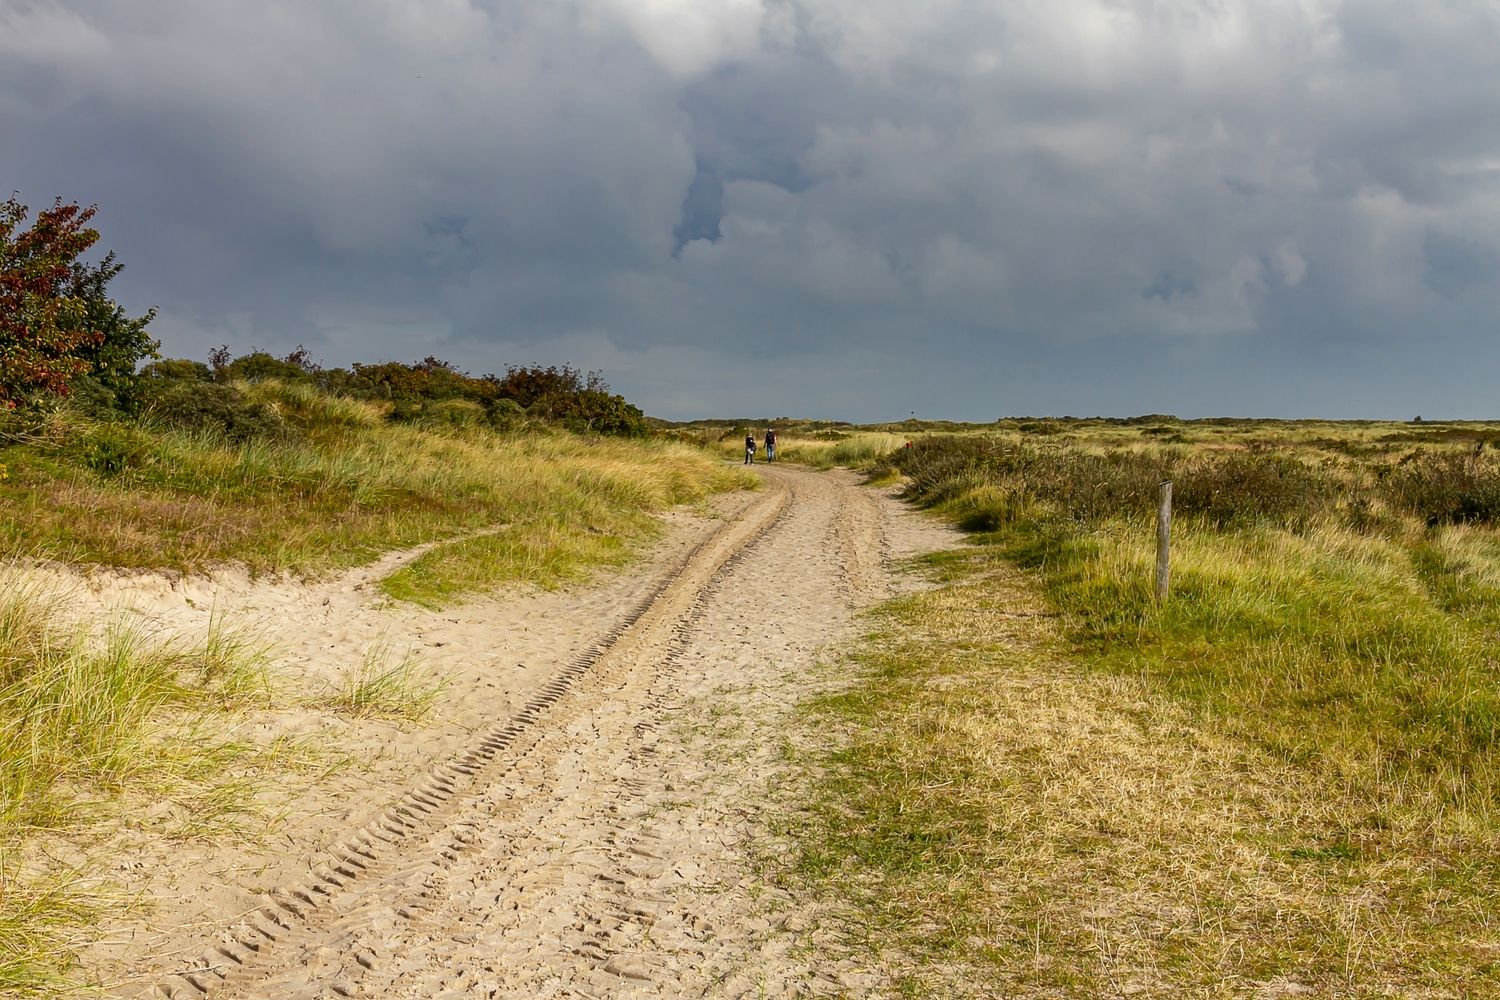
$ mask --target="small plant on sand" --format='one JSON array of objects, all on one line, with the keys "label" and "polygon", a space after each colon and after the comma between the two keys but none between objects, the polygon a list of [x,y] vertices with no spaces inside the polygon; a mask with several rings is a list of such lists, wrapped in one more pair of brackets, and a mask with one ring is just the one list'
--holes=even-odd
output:
[{"label": "small plant on sand", "polygon": [[265,697],[270,691],[269,663],[271,656],[271,646],[262,635],[251,632],[230,622],[225,614],[217,610],[211,610],[207,629],[202,640],[190,653],[187,660],[194,673],[192,680],[199,689],[211,693],[220,704],[229,704]]},{"label": "small plant on sand", "polygon": [[413,721],[424,717],[445,686],[445,682],[429,680],[416,650],[408,650],[398,660],[392,647],[384,638],[369,644],[359,664],[345,674],[335,693],[323,702],[326,707],[358,717],[382,716]]}]

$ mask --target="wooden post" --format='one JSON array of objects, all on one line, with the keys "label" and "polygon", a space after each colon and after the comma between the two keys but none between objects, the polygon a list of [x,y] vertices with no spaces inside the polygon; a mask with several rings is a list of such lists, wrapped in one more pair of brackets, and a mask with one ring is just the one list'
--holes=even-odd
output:
[{"label": "wooden post", "polygon": [[1155,598],[1158,603],[1165,602],[1169,594],[1170,546],[1170,536],[1172,505],[1172,482],[1168,480],[1161,483],[1159,487],[1159,502],[1157,516],[1157,552],[1155,578]]}]

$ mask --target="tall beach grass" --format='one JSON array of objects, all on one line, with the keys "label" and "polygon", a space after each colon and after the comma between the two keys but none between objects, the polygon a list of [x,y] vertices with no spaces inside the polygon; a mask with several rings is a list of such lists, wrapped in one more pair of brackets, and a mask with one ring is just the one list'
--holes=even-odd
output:
[{"label": "tall beach grass", "polygon": [[[194,781],[209,790],[226,785],[221,774],[225,764],[258,752],[213,736],[212,716],[266,695],[264,663],[260,648],[216,617],[196,643],[154,634],[122,618],[83,619],[71,612],[66,594],[51,591],[14,565],[0,567],[0,990],[22,995],[69,992],[68,955],[55,939],[56,931],[90,913],[84,898],[70,889],[67,872],[21,867],[20,844],[31,831],[63,829],[85,821],[126,789],[176,790]],[[216,804],[200,801],[189,827],[213,823]]]}]

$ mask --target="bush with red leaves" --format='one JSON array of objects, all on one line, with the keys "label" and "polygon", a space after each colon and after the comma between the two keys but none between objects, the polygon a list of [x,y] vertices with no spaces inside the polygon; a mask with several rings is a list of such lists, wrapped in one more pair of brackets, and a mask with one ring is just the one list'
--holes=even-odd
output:
[{"label": "bush with red leaves", "polygon": [[47,393],[66,394],[70,380],[93,369],[93,362],[75,355],[80,348],[99,346],[105,335],[89,326],[87,302],[73,293],[75,261],[97,241],[100,233],[86,226],[97,210],[56,200],[52,208],[40,212],[29,229],[21,229],[30,211],[13,196],[0,205],[0,405],[9,410]]}]

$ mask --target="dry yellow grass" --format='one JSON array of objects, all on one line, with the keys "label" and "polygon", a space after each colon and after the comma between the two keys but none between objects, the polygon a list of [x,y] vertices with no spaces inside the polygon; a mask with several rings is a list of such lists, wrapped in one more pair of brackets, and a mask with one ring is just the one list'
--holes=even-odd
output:
[{"label": "dry yellow grass", "polygon": [[1499,839],[1488,815],[1471,813],[1444,823],[1432,801],[1387,801],[1376,786],[1342,780],[1336,769],[1309,769],[1240,737],[1166,692],[1149,676],[1101,672],[1073,665],[1058,624],[1026,576],[980,553],[956,570],[961,582],[894,604],[878,619],[882,628],[846,660],[864,675],[853,688],[814,707],[815,719],[842,727],[843,748],[833,758],[803,870],[859,903],[873,942],[899,968],[910,995],[1036,996],[1488,996],[1499,987],[1500,934],[1492,924]]}]

